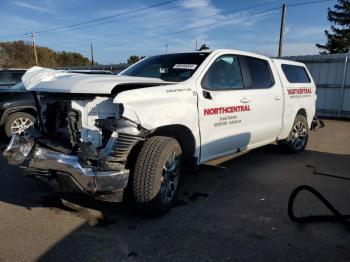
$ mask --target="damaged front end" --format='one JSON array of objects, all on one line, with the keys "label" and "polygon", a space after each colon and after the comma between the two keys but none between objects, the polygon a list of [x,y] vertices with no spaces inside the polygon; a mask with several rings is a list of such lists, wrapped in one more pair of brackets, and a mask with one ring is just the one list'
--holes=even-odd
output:
[{"label": "damaged front end", "polygon": [[38,93],[36,97],[39,116],[39,128],[29,130],[25,136],[13,136],[4,154],[9,164],[27,167],[31,170],[37,170],[40,175],[44,170],[47,177],[56,181],[64,191],[86,192],[93,195],[97,198],[110,201],[121,201],[124,190],[128,183],[129,171],[126,167],[129,154],[134,146],[145,139],[149,132],[137,124],[121,117],[123,108],[118,104],[113,104],[112,98],[108,97],[75,95],[43,94]]}]

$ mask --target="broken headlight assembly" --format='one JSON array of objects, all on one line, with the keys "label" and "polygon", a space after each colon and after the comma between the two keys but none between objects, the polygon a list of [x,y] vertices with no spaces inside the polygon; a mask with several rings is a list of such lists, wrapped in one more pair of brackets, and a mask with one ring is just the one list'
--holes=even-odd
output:
[{"label": "broken headlight assembly", "polygon": [[95,120],[95,126],[99,128],[103,131],[115,132],[120,133],[127,133],[133,135],[140,135],[144,129],[138,124],[134,122],[124,118],[120,118],[122,119],[99,119]]}]

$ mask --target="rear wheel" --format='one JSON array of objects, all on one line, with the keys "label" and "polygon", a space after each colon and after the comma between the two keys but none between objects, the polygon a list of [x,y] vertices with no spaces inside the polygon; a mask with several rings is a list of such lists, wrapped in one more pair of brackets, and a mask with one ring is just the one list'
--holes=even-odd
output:
[{"label": "rear wheel", "polygon": [[142,147],[136,161],[133,177],[133,194],[135,202],[145,211],[150,211],[157,214],[167,212],[174,202],[179,183],[180,176],[182,169],[182,151],[178,142],[173,138],[161,136],[155,136],[147,140]]},{"label": "rear wheel", "polygon": [[23,112],[17,112],[8,116],[5,122],[4,128],[5,134],[8,138],[15,134],[19,135],[25,133],[25,130],[30,127],[34,126],[35,121],[35,117],[33,115]]},{"label": "rear wheel", "polygon": [[296,153],[304,151],[308,141],[309,132],[309,128],[308,126],[306,117],[302,115],[297,115],[293,124],[293,126],[287,139],[282,141],[279,141],[279,144],[283,147],[288,151],[294,153]]}]

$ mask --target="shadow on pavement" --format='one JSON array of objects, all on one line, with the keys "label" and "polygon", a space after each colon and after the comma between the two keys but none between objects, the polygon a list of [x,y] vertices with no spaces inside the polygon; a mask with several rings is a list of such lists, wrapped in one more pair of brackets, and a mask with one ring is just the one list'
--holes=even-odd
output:
[{"label": "shadow on pavement", "polygon": [[[350,183],[314,174],[312,166],[320,172],[350,177],[350,155],[333,154],[307,150],[303,154],[290,155],[281,153],[275,145],[269,145],[217,166],[202,166],[196,175],[189,175],[182,181],[177,205],[168,215],[157,218],[149,218],[134,212],[129,203],[117,204],[100,202],[87,197],[55,193],[45,184],[36,180],[23,177],[18,169],[6,166],[1,159],[0,194],[0,201],[32,209],[38,207],[48,207],[83,218],[86,222],[70,233],[44,253],[39,260],[43,261],[76,260],[94,261],[99,260],[134,260],[147,261],[180,260],[215,261],[227,259],[257,261],[270,261],[272,256],[281,260],[307,260],[311,257],[315,260],[336,260],[348,258],[350,236],[341,225],[328,224],[300,225],[289,220],[287,216],[287,201],[292,190],[298,185],[307,184],[316,188],[343,213],[350,213],[350,207],[348,203]],[[296,213],[303,215],[328,212],[312,196],[305,194],[298,199]]]}]

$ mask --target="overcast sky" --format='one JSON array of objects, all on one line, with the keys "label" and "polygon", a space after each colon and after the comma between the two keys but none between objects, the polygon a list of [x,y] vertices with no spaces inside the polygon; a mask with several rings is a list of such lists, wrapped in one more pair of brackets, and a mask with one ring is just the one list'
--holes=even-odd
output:
[{"label": "overcast sky", "polygon": [[[277,10],[266,11],[280,6],[282,1],[256,0],[180,0],[148,9],[143,8],[165,2],[167,0],[135,0],[131,1],[119,0],[62,0],[58,1],[50,0],[0,0],[0,41],[18,40],[22,39],[30,42],[30,36],[24,36],[8,37],[6,36],[40,31],[83,22],[89,20],[113,16],[107,19],[49,32],[37,34],[37,44],[57,50],[76,51],[90,58],[90,45],[92,41],[95,52],[95,61],[105,64],[125,62],[130,55],[144,55],[148,56],[165,52],[165,45],[168,44],[168,52],[187,51],[194,50],[197,39],[198,45],[205,43],[211,48],[231,48],[256,52],[273,56],[277,54],[277,49],[281,11]],[[328,7],[332,7],[337,1],[332,1],[321,3],[287,8],[285,44],[284,55],[292,55],[315,54],[319,52],[315,46],[316,42],[325,43],[324,30],[330,26],[326,18]],[[287,4],[305,2],[309,0],[286,0]],[[257,7],[245,9],[253,6]]]}]

